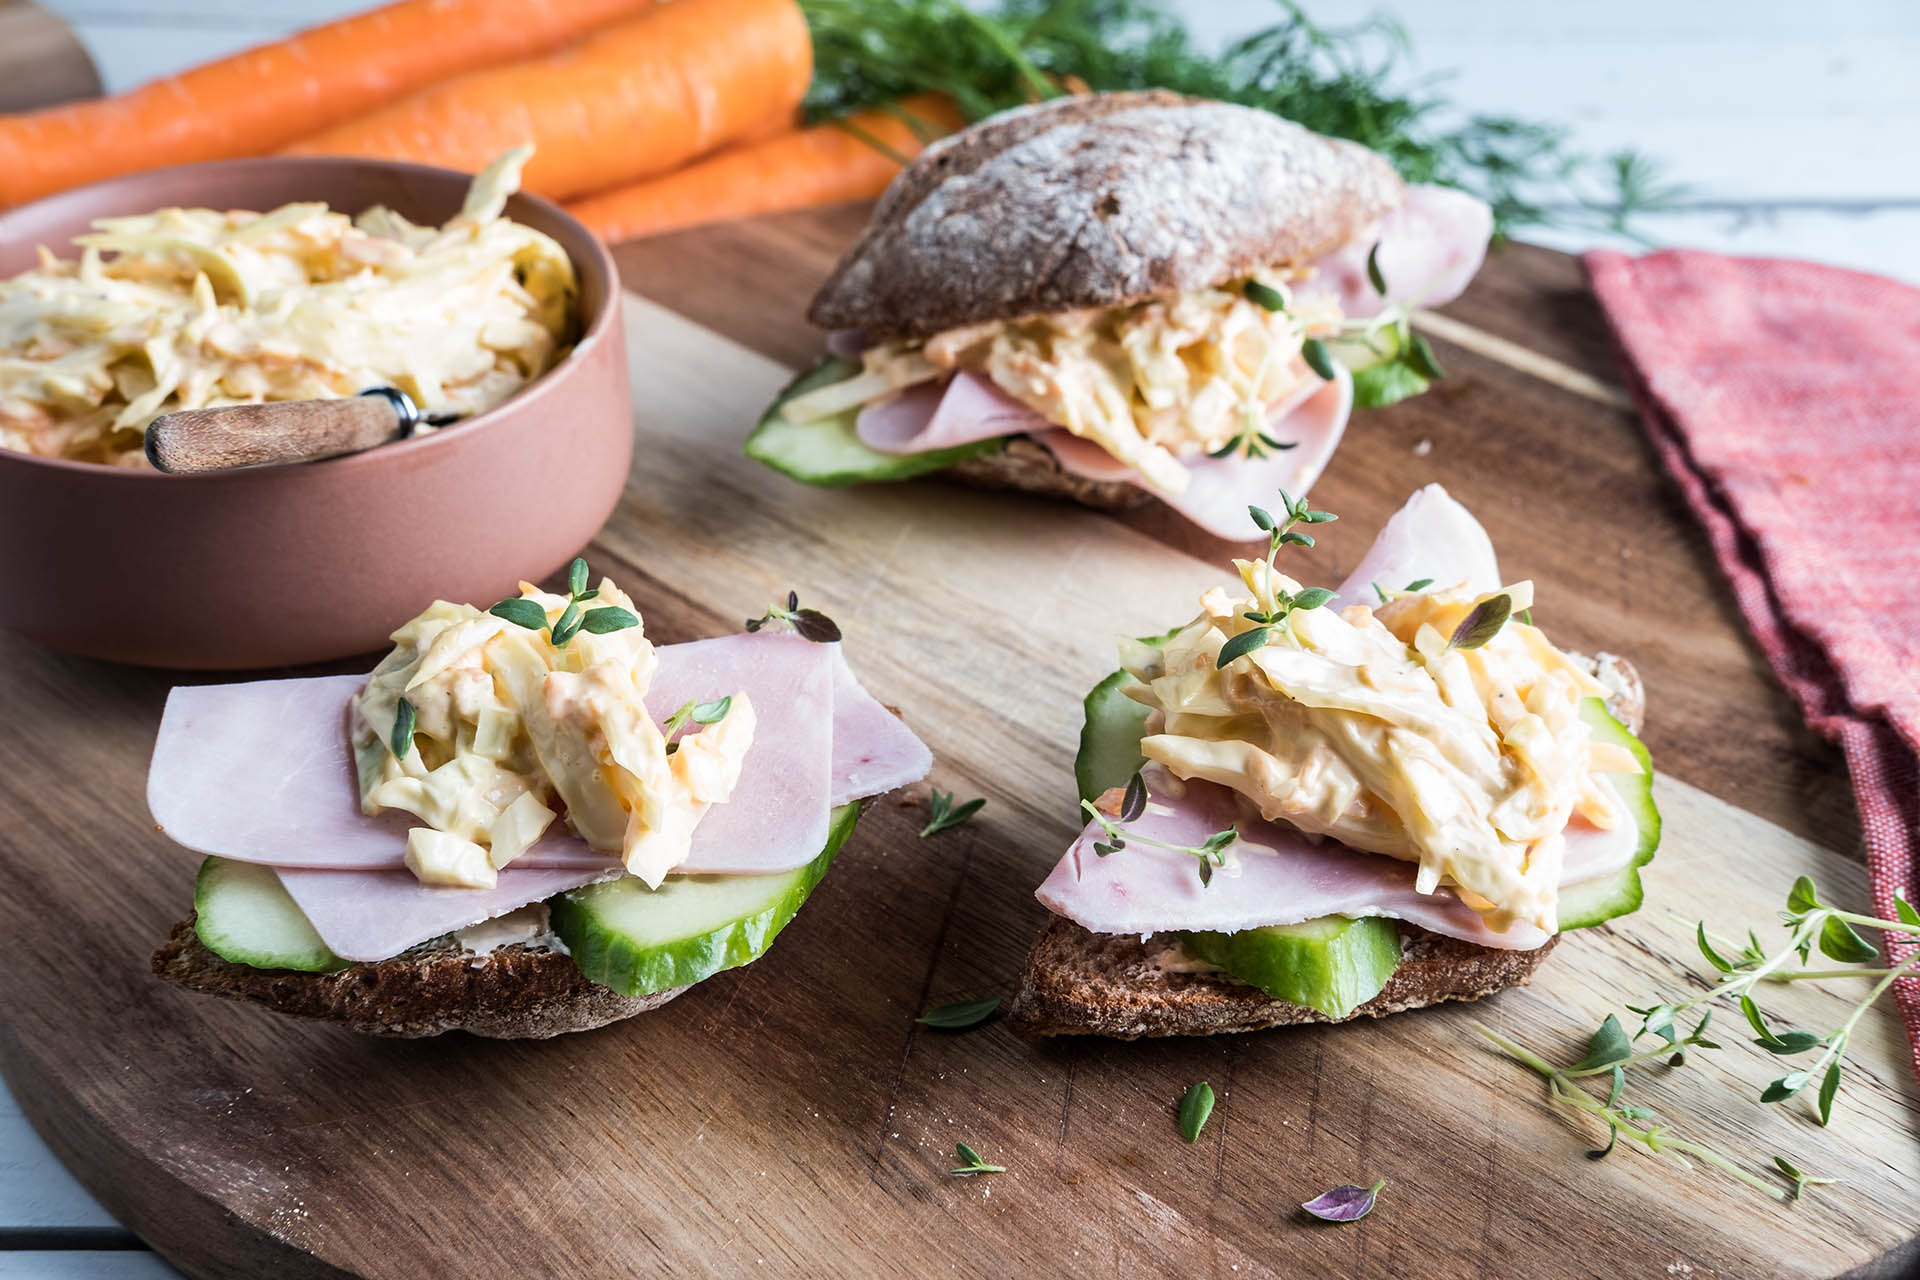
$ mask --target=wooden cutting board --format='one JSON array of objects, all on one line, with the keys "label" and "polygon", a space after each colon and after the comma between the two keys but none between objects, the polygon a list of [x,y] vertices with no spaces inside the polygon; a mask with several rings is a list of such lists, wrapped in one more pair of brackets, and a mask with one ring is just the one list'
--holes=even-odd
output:
[{"label": "wooden cutting board", "polygon": [[[1865,902],[1855,826],[1833,755],[1801,733],[1761,672],[1670,488],[1655,472],[1630,417],[1588,381],[1612,376],[1567,259],[1518,249],[1494,260],[1452,319],[1438,351],[1453,375],[1433,396],[1359,419],[1314,500],[1342,515],[1312,557],[1331,582],[1411,488],[1437,478],[1484,517],[1510,576],[1538,579],[1537,618],[1566,645],[1629,652],[1646,671],[1667,836],[1636,917],[1565,940],[1531,989],[1374,1023],[1168,1043],[1022,1042],[997,1023],[965,1035],[932,1034],[911,1021],[929,1003],[1009,991],[1043,912],[1030,893],[1077,828],[1070,768],[1082,692],[1113,663],[1112,636],[1164,628],[1221,574],[1220,552],[1151,513],[1121,522],[1076,508],[928,483],[832,493],[798,486],[739,456],[751,420],[818,340],[795,321],[805,294],[857,223],[857,210],[718,228],[624,251],[630,326],[639,446],[625,501],[586,555],[630,589],[664,642],[728,630],[790,587],[843,622],[856,667],[934,746],[937,785],[989,801],[967,826],[922,842],[923,808],[874,804],[815,900],[764,959],[641,1019],[548,1043],[374,1041],[174,990],[147,976],[145,955],[186,907],[195,859],[154,832],[141,792],[168,676],[68,658],[0,635],[0,868],[0,1067],[48,1142],[115,1214],[191,1275],[499,1276],[682,1273],[1341,1275],[1892,1275],[1911,1263],[1920,1208],[1919,1099],[1889,1012],[1862,1022],[1834,1128],[1749,1100],[1778,1069],[1727,1022],[1726,1051],[1634,1086],[1670,1123],[1764,1171],[1777,1151],[1842,1182],[1795,1206],[1623,1149],[1601,1163],[1581,1157],[1599,1136],[1546,1110],[1539,1081],[1482,1046],[1475,1021],[1568,1057],[1607,1010],[1696,987],[1702,967],[1681,914],[1731,932],[1770,920],[1794,874],[1809,872],[1839,902]],[[1390,1179],[1380,1210],[1357,1226],[1310,1225],[1293,1206],[1336,1182]],[[1179,1139],[1171,1109],[1188,1083],[1205,1079],[1221,1102],[1197,1146]],[[1798,1026],[1832,1026],[1842,998],[1804,985],[1767,1001]],[[947,1177],[956,1139],[1010,1170],[988,1180]],[[1568,366],[1524,372],[1487,334],[1505,335]]]},{"label": "wooden cutting board", "polygon": [[[1676,912],[1731,929],[1769,919],[1788,880],[1805,870],[1840,902],[1864,902],[1856,820],[1838,755],[1806,732],[1749,644],[1698,535],[1613,390],[1603,328],[1570,258],[1514,247],[1431,327],[1452,377],[1429,397],[1359,419],[1315,502],[1343,513],[1317,553],[1331,581],[1411,488],[1438,479],[1471,505],[1493,532],[1509,576],[1539,580],[1541,619],[1564,644],[1629,652],[1647,675],[1667,837],[1638,916],[1565,941],[1533,987],[1489,1002],[1356,1025],[1199,1041],[1022,1043],[997,1024],[961,1037],[929,1033],[910,1022],[929,1002],[1008,991],[1042,912],[1029,893],[1074,831],[1070,763],[1081,692],[1113,662],[1109,638],[1185,617],[1228,549],[1151,510],[1121,520],[932,484],[835,494],[803,489],[743,461],[736,447],[762,404],[819,343],[794,317],[863,214],[855,208],[688,233],[624,249],[630,314],[640,445],[626,501],[587,555],[634,590],[654,635],[669,642],[724,630],[791,586],[844,621],[858,666],[936,748],[935,784],[990,800],[972,824],[922,843],[923,810],[877,803],[814,902],[766,957],[643,1019],[547,1044],[370,1041],[183,994],[146,977],[145,954],[185,908],[194,860],[151,830],[142,780],[168,677],[69,658],[0,635],[0,1034],[0,1067],[45,1138],[119,1217],[192,1275],[539,1276],[678,1272],[1054,1274],[1120,1270],[1209,1275],[1898,1275],[1920,1261],[1919,1103],[1896,1023],[1882,1012],[1862,1023],[1834,1130],[1748,1101],[1774,1065],[1733,1038],[1711,1062],[1636,1085],[1672,1124],[1763,1169],[1776,1150],[1844,1183],[1792,1207],[1625,1150],[1596,1165],[1579,1155],[1596,1137],[1549,1114],[1530,1075],[1479,1047],[1474,1020],[1569,1055],[1603,1012],[1697,984],[1700,964]],[[0,0],[0,107],[84,96],[98,85],[60,26],[24,0]],[[1391,1179],[1381,1210],[1352,1227],[1309,1226],[1292,1205],[1337,1181]],[[1174,1133],[1172,1102],[1195,1079],[1211,1080],[1221,1104],[1197,1147]],[[1832,1025],[1840,999],[1802,988],[1768,1001],[1802,1026]],[[945,1176],[955,1140],[969,1141],[1010,1172],[970,1183]]]}]

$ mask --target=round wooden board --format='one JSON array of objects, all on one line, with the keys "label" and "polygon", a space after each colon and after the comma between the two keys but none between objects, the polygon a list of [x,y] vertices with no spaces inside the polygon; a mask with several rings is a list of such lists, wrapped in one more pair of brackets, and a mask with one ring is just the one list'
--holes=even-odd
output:
[{"label": "round wooden board", "polygon": [[[668,642],[729,629],[791,585],[845,623],[855,665],[936,749],[935,784],[989,800],[969,825],[923,843],[924,810],[878,801],[809,907],[766,957],[636,1021],[547,1043],[375,1041],[178,991],[147,976],[144,956],[185,909],[195,859],[154,832],[142,798],[143,770],[170,677],[67,658],[0,636],[0,791],[9,892],[0,906],[0,1066],[47,1139],[115,1214],[192,1275],[514,1276],[672,1269],[699,1272],[1054,1274],[1099,1268],[1210,1275],[1577,1274],[1603,1249],[1630,1275],[1684,1265],[1697,1274],[1835,1274],[1903,1247],[1920,1212],[1915,1090],[1891,1016],[1863,1023],[1836,1134],[1725,1092],[1759,1090],[1773,1064],[1735,1045],[1715,1067],[1637,1085],[1662,1113],[1757,1164],[1782,1149],[1847,1186],[1792,1208],[1625,1152],[1598,1166],[1579,1155],[1593,1139],[1546,1112],[1532,1078],[1478,1046],[1473,1019],[1567,1053],[1607,1009],[1694,981],[1690,932],[1666,911],[1703,911],[1727,928],[1768,918],[1790,876],[1808,870],[1845,901],[1862,896],[1858,864],[1698,789],[1729,744],[1725,705],[1699,709],[1689,679],[1735,689],[1746,738],[1816,761],[1748,671],[1750,660],[1626,416],[1443,342],[1447,393],[1362,419],[1315,500],[1343,514],[1315,554],[1331,580],[1410,487],[1440,478],[1482,513],[1515,575],[1540,580],[1539,616],[1566,644],[1633,649],[1649,676],[1669,838],[1649,878],[1651,908],[1615,930],[1567,939],[1532,987],[1483,1004],[1342,1027],[1181,1042],[1024,1044],[998,1024],[958,1037],[918,1029],[911,1019],[932,1002],[1009,991],[1043,912],[1029,893],[1075,830],[1070,769],[1081,692],[1112,663],[1111,635],[1164,628],[1220,570],[1136,529],[1084,510],[928,484],[836,492],[804,489],[739,457],[738,442],[786,368],[656,305],[630,304],[641,447],[622,507],[586,554],[636,594],[653,636]],[[681,306],[696,310],[701,243],[731,261],[766,256],[737,332],[748,339],[770,305],[791,316],[847,224],[832,214],[715,230],[628,258],[628,282],[674,293],[663,261],[683,262]],[[1384,1209],[1351,1229],[1310,1226],[1287,1207],[1336,1182],[1391,1178]],[[1199,1078],[1215,1085],[1220,1109],[1197,1147],[1174,1132],[1172,1103]],[[1839,998],[1802,989],[1782,1007],[1797,1025],[1828,1025]],[[972,1182],[946,1175],[958,1139],[1010,1169]],[[1488,267],[1487,290],[1511,284],[1506,258]]]},{"label": "round wooden board", "polygon": [[[549,1043],[379,1042],[176,991],[147,976],[145,955],[186,907],[194,860],[154,831],[142,797],[145,764],[171,677],[64,657],[0,635],[0,869],[0,1067],[41,1133],[113,1212],[193,1276],[508,1276],[677,1272],[1056,1274],[1122,1270],[1211,1275],[1563,1275],[1606,1274],[1906,1274],[1920,1205],[1915,1088],[1890,1016],[1863,1023],[1835,1132],[1746,1103],[1773,1064],[1735,1044],[1717,1067],[1637,1084],[1666,1117],[1761,1168],[1776,1149],[1845,1184],[1793,1208],[1624,1152],[1598,1165],[1579,1157],[1592,1139],[1546,1112],[1532,1078],[1477,1046],[1472,1020],[1568,1053],[1607,1008],[1691,983],[1698,962],[1671,911],[1706,913],[1726,927],[1767,918],[1786,879],[1806,870],[1843,901],[1861,899],[1857,830],[1838,757],[1804,731],[1746,640],[1698,535],[1621,410],[1483,355],[1489,334],[1554,358],[1589,380],[1612,376],[1596,314],[1568,258],[1519,248],[1496,260],[1450,314],[1474,349],[1438,343],[1453,377],[1430,397],[1360,420],[1315,501],[1344,514],[1320,549],[1331,579],[1410,488],[1438,478],[1477,509],[1514,576],[1539,580],[1542,619],[1565,644],[1630,651],[1648,677],[1669,839],[1649,877],[1650,911],[1562,946],[1533,987],[1484,1004],[1337,1028],[1167,1043],[1022,1043],[996,1024],[960,1037],[917,1029],[911,1018],[932,1002],[1009,990],[1042,912],[1029,892],[1074,830],[1069,769],[1081,691],[1113,661],[1109,638],[1183,618],[1225,549],[1151,512],[1119,523],[1091,513],[925,484],[836,494],[802,489],[739,458],[738,439],[781,379],[819,345],[794,317],[861,215],[857,209],[766,220],[628,247],[626,279],[673,307],[635,306],[630,320],[642,443],[625,502],[587,554],[634,592],[659,640],[724,631],[791,585],[846,622],[855,663],[936,747],[936,784],[990,801],[967,827],[922,843],[923,810],[879,801],[806,911],[766,958],[641,1019]],[[1381,1211],[1352,1228],[1308,1224],[1291,1206],[1328,1185],[1390,1177]],[[1198,1146],[1178,1140],[1171,1106],[1195,1079],[1211,1080],[1221,1103]],[[956,1139],[1010,1168],[975,1182],[946,1176]],[[1802,1025],[1829,1025],[1837,999],[1801,989],[1782,1007]],[[30,7],[0,0],[1,31]]]}]

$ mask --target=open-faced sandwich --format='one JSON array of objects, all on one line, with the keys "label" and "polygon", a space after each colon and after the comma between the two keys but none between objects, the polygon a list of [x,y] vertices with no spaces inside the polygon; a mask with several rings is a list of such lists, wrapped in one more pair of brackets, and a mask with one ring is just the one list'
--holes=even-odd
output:
[{"label": "open-faced sandwich", "polygon": [[1326,138],[1263,111],[1156,91],[1071,97],[1005,112],[930,147],[888,187],[866,231],[814,298],[809,318],[831,332],[832,356],[791,385],[748,440],[747,454],[800,480],[825,486],[894,480],[935,471],[1114,508],[1157,497],[1212,534],[1243,540],[1260,537],[1246,510],[1281,488],[1303,495],[1334,453],[1352,407],[1385,404],[1422,390],[1439,373],[1430,350],[1407,326],[1410,307],[1453,299],[1479,268],[1493,224],[1487,205],[1457,190],[1404,184],[1382,156],[1350,142]]},{"label": "open-faced sandwich", "polygon": [[487,610],[439,601],[393,634],[394,648],[371,674],[175,688],[165,708],[149,779],[149,808],[169,838],[203,854],[193,910],[152,958],[157,975],[198,990],[384,1035],[423,1036],[457,1029],[494,1037],[541,1037],[597,1026],[656,1007],[717,972],[756,960],[798,911],[854,828],[862,800],[924,777],[932,765],[928,749],[854,677],[832,622],[791,598],[743,634],[657,647],[646,638],[634,604],[607,580],[590,588],[585,562],[576,561],[564,596],[531,587]]},{"label": "open-faced sandwich", "polygon": [[1643,704],[1637,675],[1618,657],[1584,658],[1558,650],[1532,621],[1532,583],[1502,584],[1487,533],[1438,486],[1428,486],[1396,513],[1339,591],[1303,586],[1276,567],[1276,554],[1331,517],[1283,495],[1284,510],[1254,516],[1271,534],[1267,558],[1236,561],[1244,590],[1209,590],[1195,619],[1162,637],[1123,643],[1121,668],[1089,694],[1076,775],[1089,823],[1036,895],[1055,915],[1035,944],[1011,1015],[1017,1028],[1039,1035],[1090,1033],[1126,1037],[1215,1033],[1391,1013],[1525,984],[1561,931],[1595,925],[1640,906],[1639,872],[1659,843],[1650,758],[1635,735]]}]

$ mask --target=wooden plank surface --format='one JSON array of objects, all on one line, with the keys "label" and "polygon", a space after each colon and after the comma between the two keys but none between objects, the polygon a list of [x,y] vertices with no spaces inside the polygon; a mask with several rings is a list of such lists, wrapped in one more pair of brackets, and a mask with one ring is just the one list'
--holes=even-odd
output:
[{"label": "wooden plank surface", "polygon": [[[667,642],[729,628],[791,585],[845,623],[855,664],[936,748],[935,784],[990,799],[979,819],[932,842],[914,838],[922,816],[891,801],[875,805],[814,902],[765,959],[632,1023],[544,1044],[374,1042],[154,986],[143,956],[185,906],[193,860],[153,832],[140,792],[167,677],[70,659],[0,636],[0,716],[35,731],[0,738],[0,857],[18,886],[0,905],[0,1066],[47,1138],[113,1212],[190,1273],[477,1277],[616,1270],[1042,1273],[1130,1268],[1215,1275],[1577,1275],[1604,1250],[1613,1274],[1835,1274],[1903,1247],[1920,1212],[1915,1090],[1891,1016],[1863,1022],[1836,1133],[1733,1098],[1774,1074],[1765,1056],[1735,1043],[1710,1066],[1648,1081],[1646,1097],[1685,1130],[1735,1149],[1754,1167],[1779,1150],[1847,1185],[1792,1208],[1625,1153],[1596,1166],[1578,1154],[1591,1140],[1546,1112],[1530,1077],[1477,1046],[1474,1018],[1563,1052],[1607,1009],[1690,984],[1698,962],[1671,910],[1704,912],[1725,928],[1768,918],[1791,875],[1810,870],[1842,901],[1862,900],[1858,864],[1686,784],[1743,703],[1687,733],[1685,678],[1656,684],[1653,714],[1669,837],[1649,881],[1651,906],[1623,926],[1567,939],[1533,988],[1488,1003],[1352,1026],[1188,1042],[1024,1044],[997,1025],[963,1037],[918,1033],[910,1019],[930,1002],[1008,989],[1043,913],[1029,892],[1074,832],[1070,764],[1080,693],[1113,662],[1109,639],[1183,618],[1220,570],[1131,527],[1079,509],[928,484],[835,493],[801,488],[738,457],[739,439],[788,369],[655,305],[630,311],[640,449],[622,506],[588,555],[635,593],[653,634]],[[1562,560],[1567,524],[1606,504],[1599,479],[1569,495],[1529,479],[1548,438],[1595,431],[1590,401],[1564,402],[1453,352],[1457,381],[1401,435],[1362,422],[1316,500],[1344,513],[1317,554],[1331,579],[1418,476],[1408,457],[1432,468],[1507,538],[1508,565],[1541,578],[1540,620],[1569,643],[1609,645],[1686,674],[1632,613],[1635,560]],[[1286,1207],[1338,1181],[1392,1178],[1387,1207],[1353,1228],[1309,1227]],[[1222,1094],[1217,1118],[1197,1148],[1179,1142],[1169,1109],[1187,1083],[1205,1078]],[[753,325],[805,263],[770,253],[741,329]],[[1711,671],[1741,649],[1725,618],[1685,619]],[[944,1175],[957,1138],[1010,1167],[997,1179],[963,1183]],[[1780,1005],[1799,1025],[1825,1025],[1841,998],[1797,989]],[[1601,440],[1563,446],[1595,467],[1615,465]],[[1481,430],[1452,435],[1440,408]]]}]

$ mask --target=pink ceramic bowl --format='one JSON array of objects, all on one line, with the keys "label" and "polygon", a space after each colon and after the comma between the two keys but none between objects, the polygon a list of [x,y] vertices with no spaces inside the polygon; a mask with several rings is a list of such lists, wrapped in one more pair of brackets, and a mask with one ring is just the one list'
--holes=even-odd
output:
[{"label": "pink ceramic bowl", "polygon": [[[388,633],[437,598],[486,603],[511,593],[517,579],[540,579],[566,563],[599,529],[624,487],[634,441],[616,269],[604,247],[580,224],[546,200],[521,193],[508,202],[506,214],[555,238],[570,255],[580,279],[583,336],[569,358],[501,406],[437,433],[320,463],[202,476],[179,476],[52,460],[0,449],[0,627],[57,648],[113,661],[196,669],[253,668],[315,662],[384,647]],[[37,243],[65,256],[94,218],[178,206],[268,210],[292,201],[322,201],[350,215],[381,203],[418,222],[441,223],[459,210],[470,176],[427,166],[355,159],[288,157],[217,162],[126,176],[0,213],[0,278],[31,267]]]}]

